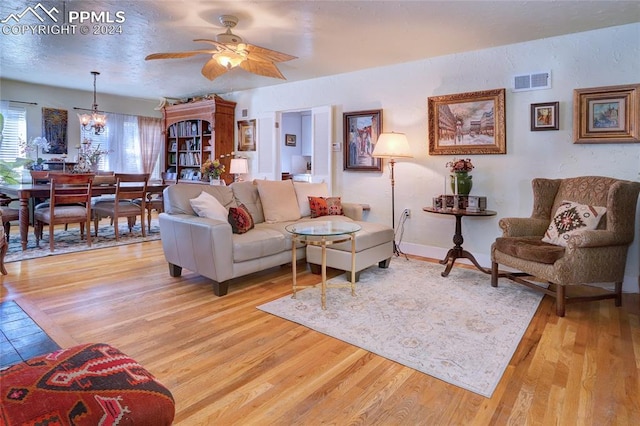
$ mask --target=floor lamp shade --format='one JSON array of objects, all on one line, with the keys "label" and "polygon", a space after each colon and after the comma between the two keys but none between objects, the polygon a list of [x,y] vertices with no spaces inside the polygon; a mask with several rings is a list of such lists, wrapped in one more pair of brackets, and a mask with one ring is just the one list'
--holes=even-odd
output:
[{"label": "floor lamp shade", "polygon": [[[390,169],[392,204],[392,227],[395,232],[395,184],[394,167],[396,158],[409,158],[413,157],[411,153],[409,144],[405,134],[392,132],[390,133],[381,133],[376,143],[372,156],[375,158],[386,158],[390,159]],[[394,253],[397,255],[401,253],[395,241],[395,236],[394,239]]]},{"label": "floor lamp shade", "polygon": [[405,134],[403,133],[398,133],[393,132],[389,133],[381,133],[376,143],[372,156],[376,158],[409,158],[413,157],[411,153],[409,144]]}]

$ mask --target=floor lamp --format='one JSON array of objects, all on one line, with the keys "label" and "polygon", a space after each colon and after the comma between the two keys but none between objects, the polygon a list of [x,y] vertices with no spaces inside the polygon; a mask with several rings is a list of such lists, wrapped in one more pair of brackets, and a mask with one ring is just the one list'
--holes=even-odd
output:
[{"label": "floor lamp", "polygon": [[376,143],[372,155],[374,158],[389,159],[390,168],[391,188],[392,216],[392,228],[394,231],[394,254],[399,255],[400,252],[395,241],[395,179],[394,172],[395,160],[398,158],[412,158],[408,141],[404,133],[398,133],[392,132],[390,133],[381,133]]}]

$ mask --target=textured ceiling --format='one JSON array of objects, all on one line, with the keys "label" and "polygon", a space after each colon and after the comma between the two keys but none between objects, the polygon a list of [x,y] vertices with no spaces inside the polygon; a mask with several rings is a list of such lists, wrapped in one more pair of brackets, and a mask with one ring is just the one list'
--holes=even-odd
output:
[{"label": "textured ceiling", "polygon": [[[151,53],[181,51],[207,48],[192,39],[213,38],[224,30],[218,21],[219,14],[234,14],[241,20],[233,31],[250,43],[296,56],[295,60],[278,64],[288,81],[297,81],[374,67],[607,27],[640,21],[640,1],[634,1],[195,1],[191,0],[121,1],[33,1],[3,0],[0,4],[0,34],[0,74],[3,78],[75,89],[92,90],[93,78],[89,71],[99,70],[98,92],[143,98],[173,97],[177,98],[214,93],[223,93],[283,83],[282,80],[252,75],[240,69],[235,69],[211,82],[199,73],[208,56],[204,55],[183,59],[144,61],[145,56]],[[57,23],[47,16],[40,23],[31,11],[16,19],[11,17],[39,4],[48,10],[55,6]],[[75,25],[75,34],[35,34],[24,26],[39,24],[50,32],[65,25]],[[74,12],[94,12],[93,22],[69,21]],[[121,31],[121,34],[90,34],[97,31]],[[90,35],[80,33],[88,28]]]}]

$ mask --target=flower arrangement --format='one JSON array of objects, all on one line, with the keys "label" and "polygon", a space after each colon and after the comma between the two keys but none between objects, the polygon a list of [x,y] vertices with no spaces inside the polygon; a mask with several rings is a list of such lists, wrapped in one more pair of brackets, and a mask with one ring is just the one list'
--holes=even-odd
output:
[{"label": "flower arrangement", "polygon": [[99,143],[94,149],[92,146],[92,141],[85,138],[82,143],[82,146],[79,151],[79,155],[81,155],[87,159],[91,164],[96,165],[98,164],[102,155],[105,155],[111,152],[110,150],[101,149]]},{"label": "flower arrangement", "polygon": [[34,151],[36,154],[36,158],[35,162],[37,166],[41,166],[44,161],[44,159],[40,157],[40,151],[47,152],[51,149],[51,145],[46,138],[42,137],[35,137],[29,142],[19,137],[19,143],[21,154],[27,156]]},{"label": "flower arrangement", "polygon": [[225,165],[221,164],[219,160],[215,159],[213,161],[209,159],[204,162],[201,167],[201,171],[204,176],[215,179],[219,179],[221,175],[225,172]]},{"label": "flower arrangement", "polygon": [[471,161],[472,160],[468,158],[464,159],[458,159],[454,158],[453,160],[446,163],[446,167],[450,167],[450,172],[456,173],[461,172],[467,172],[471,171],[474,167]]}]

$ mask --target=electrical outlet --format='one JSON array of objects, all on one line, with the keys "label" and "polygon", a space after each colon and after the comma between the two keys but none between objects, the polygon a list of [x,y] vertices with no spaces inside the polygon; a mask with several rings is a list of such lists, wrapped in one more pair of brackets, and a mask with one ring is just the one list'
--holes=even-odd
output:
[{"label": "electrical outlet", "polygon": [[405,209],[404,209],[403,213],[406,218],[410,218],[411,216],[411,210],[407,208]]}]

